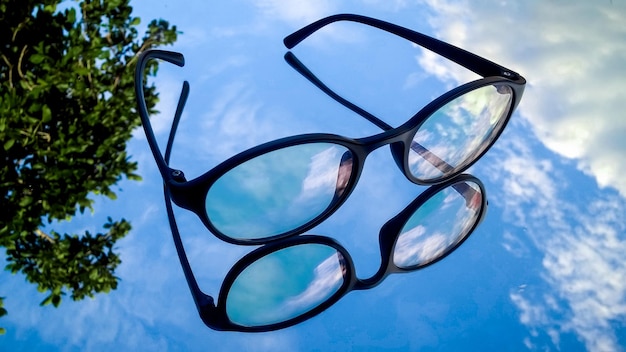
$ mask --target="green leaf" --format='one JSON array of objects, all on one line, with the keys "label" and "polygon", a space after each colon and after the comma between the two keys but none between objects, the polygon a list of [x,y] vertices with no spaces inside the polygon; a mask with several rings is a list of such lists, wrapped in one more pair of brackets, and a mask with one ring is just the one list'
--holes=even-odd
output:
[{"label": "green leaf", "polygon": [[14,144],[15,143],[15,139],[10,139],[6,141],[5,140],[4,146],[3,144],[4,150],[8,151]]},{"label": "green leaf", "polygon": [[4,297],[0,297],[0,317],[7,315],[7,311],[4,307],[3,309],[4,301]]},{"label": "green leaf", "polygon": [[67,21],[71,23],[74,23],[76,20],[76,12],[74,8],[70,8],[67,12]]},{"label": "green leaf", "polygon": [[52,114],[51,110],[47,105],[43,105],[42,108],[42,121],[43,123],[47,123],[50,122]]},{"label": "green leaf", "polygon": [[141,20],[139,17],[134,17],[136,18],[133,18],[130,24],[132,26],[136,26],[140,24]]},{"label": "green leaf", "polygon": [[51,13],[54,13],[56,10],[56,4],[49,4],[51,5],[47,5],[44,7],[44,11]]},{"label": "green leaf", "polygon": [[48,304],[52,303],[53,295],[51,295],[47,296],[41,303],[40,301],[40,306],[50,305]]},{"label": "green leaf", "polygon": [[30,61],[34,64],[38,65],[39,64],[45,59],[45,55],[41,54],[35,54],[30,57]]},{"label": "green leaf", "polygon": [[33,199],[31,198],[33,197],[26,196],[24,197],[23,197],[19,203],[19,204],[21,207],[25,207],[31,204]]},{"label": "green leaf", "polygon": [[143,178],[139,175],[133,173],[129,173],[128,175],[127,173],[127,179],[130,180],[137,181],[141,181],[142,179]]}]

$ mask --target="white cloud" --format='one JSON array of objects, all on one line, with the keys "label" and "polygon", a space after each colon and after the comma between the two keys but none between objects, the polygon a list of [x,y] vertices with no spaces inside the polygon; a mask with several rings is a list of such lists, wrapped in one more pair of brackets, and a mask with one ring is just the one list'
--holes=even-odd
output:
[{"label": "white cloud", "polygon": [[[169,132],[179,99],[182,86],[182,81],[176,79],[172,76],[164,74],[160,74],[158,78],[151,80],[157,88],[159,94],[156,108],[158,112],[149,116],[152,129],[155,136],[169,133]],[[133,132],[133,137],[142,140],[146,139],[143,127],[137,127]],[[161,62],[161,68],[164,66],[170,64]]]},{"label": "white cloud", "polygon": [[511,253],[517,257],[526,257],[529,253],[529,248],[521,239],[517,237],[513,234],[507,231],[506,230],[503,234],[504,241],[503,246],[507,251]]},{"label": "white cloud", "polygon": [[364,4],[370,7],[375,7],[377,11],[389,11],[396,12],[405,9],[410,5],[410,1],[406,0],[361,0]]},{"label": "white cloud", "polygon": [[[234,80],[214,90],[211,94],[203,93],[202,87],[196,89],[196,94],[190,97],[188,104],[190,111],[200,111],[193,119],[181,121],[175,146],[172,159],[177,165],[184,165],[184,169],[188,179],[205,172],[215,166],[215,161],[220,162],[251,147],[283,137],[297,134],[298,127],[307,124],[300,121],[294,121],[291,112],[284,109],[277,103],[263,101],[261,93],[245,78]],[[191,150],[195,152],[182,153]],[[207,164],[207,159],[212,161]]]},{"label": "white cloud", "polygon": [[[202,128],[206,137],[202,138],[203,150],[209,152],[212,157],[223,159],[254,145],[259,144],[268,136],[275,135],[272,131],[274,126],[268,126],[269,122],[259,119],[258,115],[264,104],[255,95],[254,90],[242,82],[234,82],[223,89],[212,103],[206,115],[199,119],[204,122]],[[199,141],[193,141],[195,145]]]},{"label": "white cloud", "polygon": [[265,16],[281,20],[291,24],[300,25],[304,22],[308,23],[319,19],[332,13],[335,8],[335,3],[330,0],[293,0],[289,1],[273,0],[260,0],[253,3],[263,12]]},{"label": "white cloud", "polygon": [[[543,2],[519,3],[485,0],[478,4],[462,1],[428,0],[428,4],[436,15],[430,21],[440,38],[511,68],[523,74],[529,82],[520,110],[525,119],[531,122],[533,131],[548,148],[568,158],[577,158],[579,169],[593,176],[601,187],[611,186],[619,190],[622,195],[626,195],[626,178],[621,177],[626,171],[625,155],[626,151],[626,121],[620,113],[626,92],[622,89],[626,74],[623,64],[626,60],[626,26],[626,4],[622,2]],[[449,82],[467,81],[471,76],[462,69],[429,53],[425,53],[418,58],[425,69]]]},{"label": "white cloud", "polygon": [[520,311],[520,321],[525,324],[535,324],[538,322],[547,322],[548,318],[547,319],[546,313],[542,306],[534,305],[522,295],[518,293],[511,293],[510,296],[511,300],[515,303]]},{"label": "white cloud", "polygon": [[[295,31],[309,24],[325,17],[339,13],[354,12],[353,7],[340,2],[329,0],[293,0],[289,1],[273,0],[262,0],[253,2],[259,11],[259,18],[255,27],[266,29],[267,24],[278,22],[287,26],[290,31]],[[355,24],[345,25],[340,22],[328,25],[319,30],[304,41],[308,45],[312,45],[318,48],[326,47],[330,43],[346,43],[365,42],[368,37],[368,33],[363,30],[365,26]],[[289,34],[289,32],[281,32],[281,35]],[[386,5],[388,9],[390,5]]]},{"label": "white cloud", "polygon": [[[622,218],[626,210],[626,200],[611,192],[594,193],[592,200],[571,202],[572,194],[577,192],[578,185],[568,185],[554,169],[551,163],[535,156],[535,140],[518,135],[502,140],[497,149],[499,163],[490,167],[489,176],[500,185],[490,199],[505,209],[505,217],[524,230],[532,242],[543,254],[541,275],[550,289],[543,294],[537,294],[538,287],[533,287],[535,293],[519,292],[511,293],[510,298],[520,311],[520,321],[531,329],[531,334],[544,331],[557,347],[562,333],[573,332],[581,338],[589,350],[619,350],[614,321],[626,321],[626,264],[623,260],[623,254],[626,250],[626,221]],[[514,255],[523,255],[527,250],[519,250],[520,240],[507,233],[505,237],[505,244]]]}]

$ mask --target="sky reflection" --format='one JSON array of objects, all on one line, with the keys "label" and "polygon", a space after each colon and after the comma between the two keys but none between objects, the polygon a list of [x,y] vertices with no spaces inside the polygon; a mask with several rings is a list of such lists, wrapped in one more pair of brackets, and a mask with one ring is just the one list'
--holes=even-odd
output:
[{"label": "sky reflection", "polygon": [[[174,49],[186,54],[185,68],[163,66],[156,81],[162,99],[153,123],[159,136],[165,139],[183,79],[190,79],[191,92],[172,155],[173,166],[196,176],[236,153],[263,142],[298,133],[321,132],[360,137],[379,132],[311,86],[283,61],[282,37],[311,22],[332,13],[351,12],[381,18],[448,41],[520,72],[529,82],[519,109],[498,143],[470,171],[485,182],[490,206],[486,219],[468,241],[447,259],[413,275],[396,275],[373,290],[347,296],[329,310],[302,325],[268,334],[231,334],[209,331],[197,317],[171,242],[162,199],[162,183],[141,132],[130,144],[129,154],[138,161],[143,183],[121,182],[117,202],[98,198],[94,212],[55,229],[96,231],[107,215],[127,218],[134,225],[131,235],[119,243],[123,262],[118,273],[122,279],[118,291],[83,302],[64,301],[59,309],[37,306],[44,296],[20,277],[0,272],[0,293],[10,314],[0,320],[8,333],[0,338],[0,346],[12,351],[159,350],[217,351],[372,350],[475,350],[621,351],[626,345],[626,177],[626,121],[623,117],[626,75],[626,1],[470,1],[456,0],[389,1],[238,0],[219,2],[193,0],[176,3],[169,1],[135,2],[135,14],[145,20],[164,17],[184,31]],[[445,90],[477,78],[466,70],[402,41],[356,24],[336,24],[307,39],[293,52],[332,89],[396,127]],[[399,176],[387,150],[370,155],[356,190],[341,210],[311,233],[336,237],[350,253],[357,269],[378,264],[377,234],[381,226],[423,190]],[[227,270],[249,249],[221,243],[193,218],[177,210],[193,268],[199,272],[202,288],[215,295]]]}]

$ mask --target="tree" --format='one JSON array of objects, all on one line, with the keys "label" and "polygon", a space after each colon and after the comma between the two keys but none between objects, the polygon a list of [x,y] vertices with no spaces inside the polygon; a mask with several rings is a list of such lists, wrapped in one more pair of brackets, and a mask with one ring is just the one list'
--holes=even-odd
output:
[{"label": "tree", "polygon": [[[174,43],[177,37],[176,27],[163,20],[153,20],[140,40],[138,34],[139,17],[133,17],[129,0],[0,0],[0,161],[0,245],[6,249],[7,270],[22,274],[48,296],[40,304],[58,306],[65,294],[75,301],[117,288],[118,280],[114,273],[121,260],[115,252],[115,242],[130,232],[131,226],[125,219],[114,220],[109,217],[102,233],[60,234],[53,230],[44,231],[46,223],[70,219],[79,212],[92,208],[94,194],[101,194],[115,199],[116,195],[110,188],[124,177],[133,180],[141,179],[135,173],[137,166],[126,153],[126,145],[134,128],[141,124],[135,109],[133,70],[138,53],[154,46]],[[146,87],[146,102],[152,111],[158,99],[155,86]],[[159,64],[153,61],[148,68],[150,77],[156,74]],[[0,316],[7,313],[0,298]]]}]

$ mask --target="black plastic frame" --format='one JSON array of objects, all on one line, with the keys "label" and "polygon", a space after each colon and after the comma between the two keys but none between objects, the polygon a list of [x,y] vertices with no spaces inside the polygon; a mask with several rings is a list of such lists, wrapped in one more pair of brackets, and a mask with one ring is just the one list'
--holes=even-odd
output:
[{"label": "black plastic frame", "polygon": [[[463,172],[487,152],[506,126],[515,108],[521,99],[526,81],[517,73],[471,53],[420,33],[383,21],[359,15],[342,14],[328,17],[315,22],[288,36],[284,40],[286,47],[291,48],[322,27],[337,21],[352,21],[369,25],[400,36],[449,59],[485,77],[458,87],[438,97],[399,127],[394,128],[355,105],[346,101],[324,85],[289,52],[285,57],[290,64],[317,86],[343,105],[349,108],[385,131],[368,137],[354,139],[332,134],[316,133],[288,137],[265,143],[242,152],[228,159],[202,175],[192,180],[186,180],[182,171],[170,168],[161,153],[151,126],[144,96],[144,72],[148,59],[161,59],[182,67],[184,63],[184,57],[180,53],[158,50],[150,50],[142,53],[139,57],[135,73],[135,86],[138,104],[138,110],[149,145],[165,184],[169,187],[174,203],[195,213],[212,233],[222,240],[233,244],[248,245],[262,244],[303,233],[321,223],[339,208],[349,196],[357,183],[366,158],[372,151],[389,144],[393,158],[406,177],[412,182],[423,185],[428,185],[446,181]],[[270,237],[255,239],[238,239],[230,237],[213,226],[206,213],[205,198],[212,184],[221,176],[236,166],[260,155],[285,147],[314,142],[327,142],[344,146],[352,152],[353,159],[351,176],[342,195],[335,198],[325,210],[311,221],[289,231]],[[458,166],[449,176],[426,181],[415,178],[409,170],[407,156],[411,148],[416,149],[412,139],[414,134],[429,116],[450,101],[472,90],[489,85],[506,85],[513,89],[513,101],[501,127],[493,136],[482,153],[469,162]],[[172,128],[176,128],[189,93],[189,83],[184,81]]]},{"label": "black plastic frame", "polygon": [[[371,289],[378,285],[388,276],[393,273],[404,273],[419,270],[429,266],[445,258],[465,242],[484,218],[487,211],[487,196],[482,182],[472,175],[462,174],[451,180],[430,187],[421,194],[397,215],[383,225],[379,234],[379,243],[381,254],[381,264],[378,270],[371,278],[359,279],[356,274],[354,263],[348,251],[335,240],[328,237],[312,235],[296,236],[267,244],[247,254],[234,265],[227,274],[223,282],[216,304],[214,298],[204,293],[199,286],[188,261],[174,215],[170,196],[167,185],[164,189],[168,218],[173,236],[176,249],[194,300],[202,320],[210,329],[225,331],[256,332],[263,332],[281,329],[300,323],[317,315],[327,309],[351,291]],[[344,276],[344,283],[340,289],[325,302],[312,310],[295,318],[279,323],[253,327],[238,325],[230,321],[226,312],[226,298],[231,287],[238,275],[250,265],[266,255],[288,247],[309,243],[323,244],[334,248],[341,253],[345,261],[346,270]],[[434,260],[408,269],[399,267],[394,264],[392,256],[395,248],[396,242],[401,230],[414,212],[434,195],[444,189],[451,186],[461,193],[459,187],[467,187],[466,182],[472,182],[478,185],[481,191],[480,208],[473,224],[459,241],[440,256]]]}]

